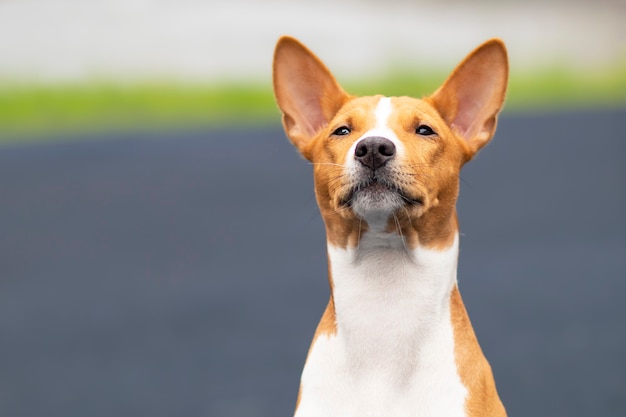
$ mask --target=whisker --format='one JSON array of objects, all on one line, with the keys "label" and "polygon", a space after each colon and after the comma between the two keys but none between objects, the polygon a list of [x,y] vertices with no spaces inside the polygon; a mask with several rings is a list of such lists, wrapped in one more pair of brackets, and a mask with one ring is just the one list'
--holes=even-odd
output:
[{"label": "whisker", "polygon": [[341,164],[326,162],[309,162],[310,165],[324,165],[335,166],[343,168],[345,167]]},{"label": "whisker", "polygon": [[406,252],[409,253],[409,252],[406,241],[402,233],[402,231],[400,223],[398,218],[394,212],[393,217],[395,221],[398,233],[403,244],[403,246]]},{"label": "whisker", "polygon": [[460,180],[465,186],[467,188],[468,188],[473,191],[474,189],[472,185],[472,184],[467,181],[461,176],[459,176]]},{"label": "whisker", "polygon": [[338,181],[342,180],[347,176],[342,174],[342,175],[337,176],[328,180],[329,183]]},{"label": "whisker", "polygon": [[421,178],[432,178],[432,176],[424,174],[425,173],[408,173],[406,172],[401,175],[414,177]]},{"label": "whisker", "polygon": [[407,207],[403,207],[404,210],[410,226],[411,224],[412,226],[411,222],[411,218],[409,213]]},{"label": "whisker", "polygon": [[415,167],[422,167],[429,166],[429,164],[425,163],[418,163],[414,164],[408,164],[403,166],[408,168]]}]

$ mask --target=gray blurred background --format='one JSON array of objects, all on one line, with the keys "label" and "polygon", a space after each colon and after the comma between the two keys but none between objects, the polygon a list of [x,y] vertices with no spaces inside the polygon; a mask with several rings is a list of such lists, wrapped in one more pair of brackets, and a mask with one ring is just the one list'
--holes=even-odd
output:
[{"label": "gray blurred background", "polygon": [[[116,127],[86,133],[58,131],[5,138],[0,149],[0,416],[276,416],[292,414],[307,348],[328,296],[325,238],[313,194],[310,167],[285,140],[276,113],[263,124],[126,130]],[[626,163],[626,142],[621,125],[626,117],[625,102],[572,106],[565,102],[560,106],[505,110],[493,141],[463,170],[459,210],[462,234],[458,283],[482,347],[493,368],[500,395],[511,416],[626,416]],[[71,85],[103,79],[124,85],[147,80],[194,80],[218,85],[226,80],[256,78],[268,82],[272,48],[279,33],[293,33],[312,47],[342,79],[387,72],[398,65],[448,69],[474,46],[489,36],[500,36],[508,43],[515,71],[533,71],[557,62],[590,74],[614,66],[624,58],[623,3],[459,2],[290,2],[112,1],[4,1],[0,3],[0,80],[29,85]]]}]

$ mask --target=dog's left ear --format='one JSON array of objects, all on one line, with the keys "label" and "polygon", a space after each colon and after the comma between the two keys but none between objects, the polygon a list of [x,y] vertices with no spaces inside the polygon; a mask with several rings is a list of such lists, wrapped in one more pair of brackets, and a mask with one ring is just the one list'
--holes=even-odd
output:
[{"label": "dog's left ear", "polygon": [[497,122],[497,116],[503,104],[506,92],[508,77],[508,61],[506,47],[500,39],[491,39],[474,50],[460,63],[444,83],[429,99],[449,125],[468,142],[469,148],[468,160],[472,158],[476,152],[489,142],[495,131]]},{"label": "dog's left ear", "polygon": [[283,124],[287,135],[291,141],[308,160],[309,158],[307,150],[312,138],[328,123],[349,97],[323,63],[309,50],[294,38],[288,37],[282,37],[277,43],[274,56],[273,69],[273,77],[274,91],[277,102],[283,114]]}]

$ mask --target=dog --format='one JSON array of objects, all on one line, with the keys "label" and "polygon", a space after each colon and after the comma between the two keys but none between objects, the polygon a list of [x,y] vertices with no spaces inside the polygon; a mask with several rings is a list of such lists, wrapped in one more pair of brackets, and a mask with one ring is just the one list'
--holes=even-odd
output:
[{"label": "dog", "polygon": [[432,95],[422,98],[372,96],[358,97],[347,94],[321,60],[295,38],[281,37],[276,45],[273,63],[274,92],[287,138],[313,166],[315,195],[326,229],[329,266],[330,298],[311,343],[302,374],[295,417],[365,417],[454,416],[479,417],[506,416],[506,412],[498,395],[491,369],[480,348],[456,284],[459,237],[456,209],[460,170],[492,138],[505,97],[508,79],[508,58],[504,42],[492,38],[471,52]]}]

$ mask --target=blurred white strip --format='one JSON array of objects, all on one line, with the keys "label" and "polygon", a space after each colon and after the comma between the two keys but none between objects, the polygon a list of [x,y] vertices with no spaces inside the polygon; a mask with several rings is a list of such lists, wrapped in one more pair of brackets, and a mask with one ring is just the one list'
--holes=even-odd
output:
[{"label": "blurred white strip", "polygon": [[294,1],[284,0],[263,1],[249,0],[211,1],[191,0],[0,0],[0,79],[46,82],[89,80],[162,80],[207,81],[233,79],[269,80],[272,52],[276,39],[282,34],[293,34],[311,47],[344,80],[352,75],[377,74],[395,66],[422,68],[450,68],[479,43],[495,35],[507,41],[515,68],[534,68],[558,63],[596,69],[626,58],[626,26],[622,23],[626,12],[622,1],[572,2],[526,2],[522,4],[503,2],[424,4],[414,1],[345,1],[341,3],[325,0]]}]

